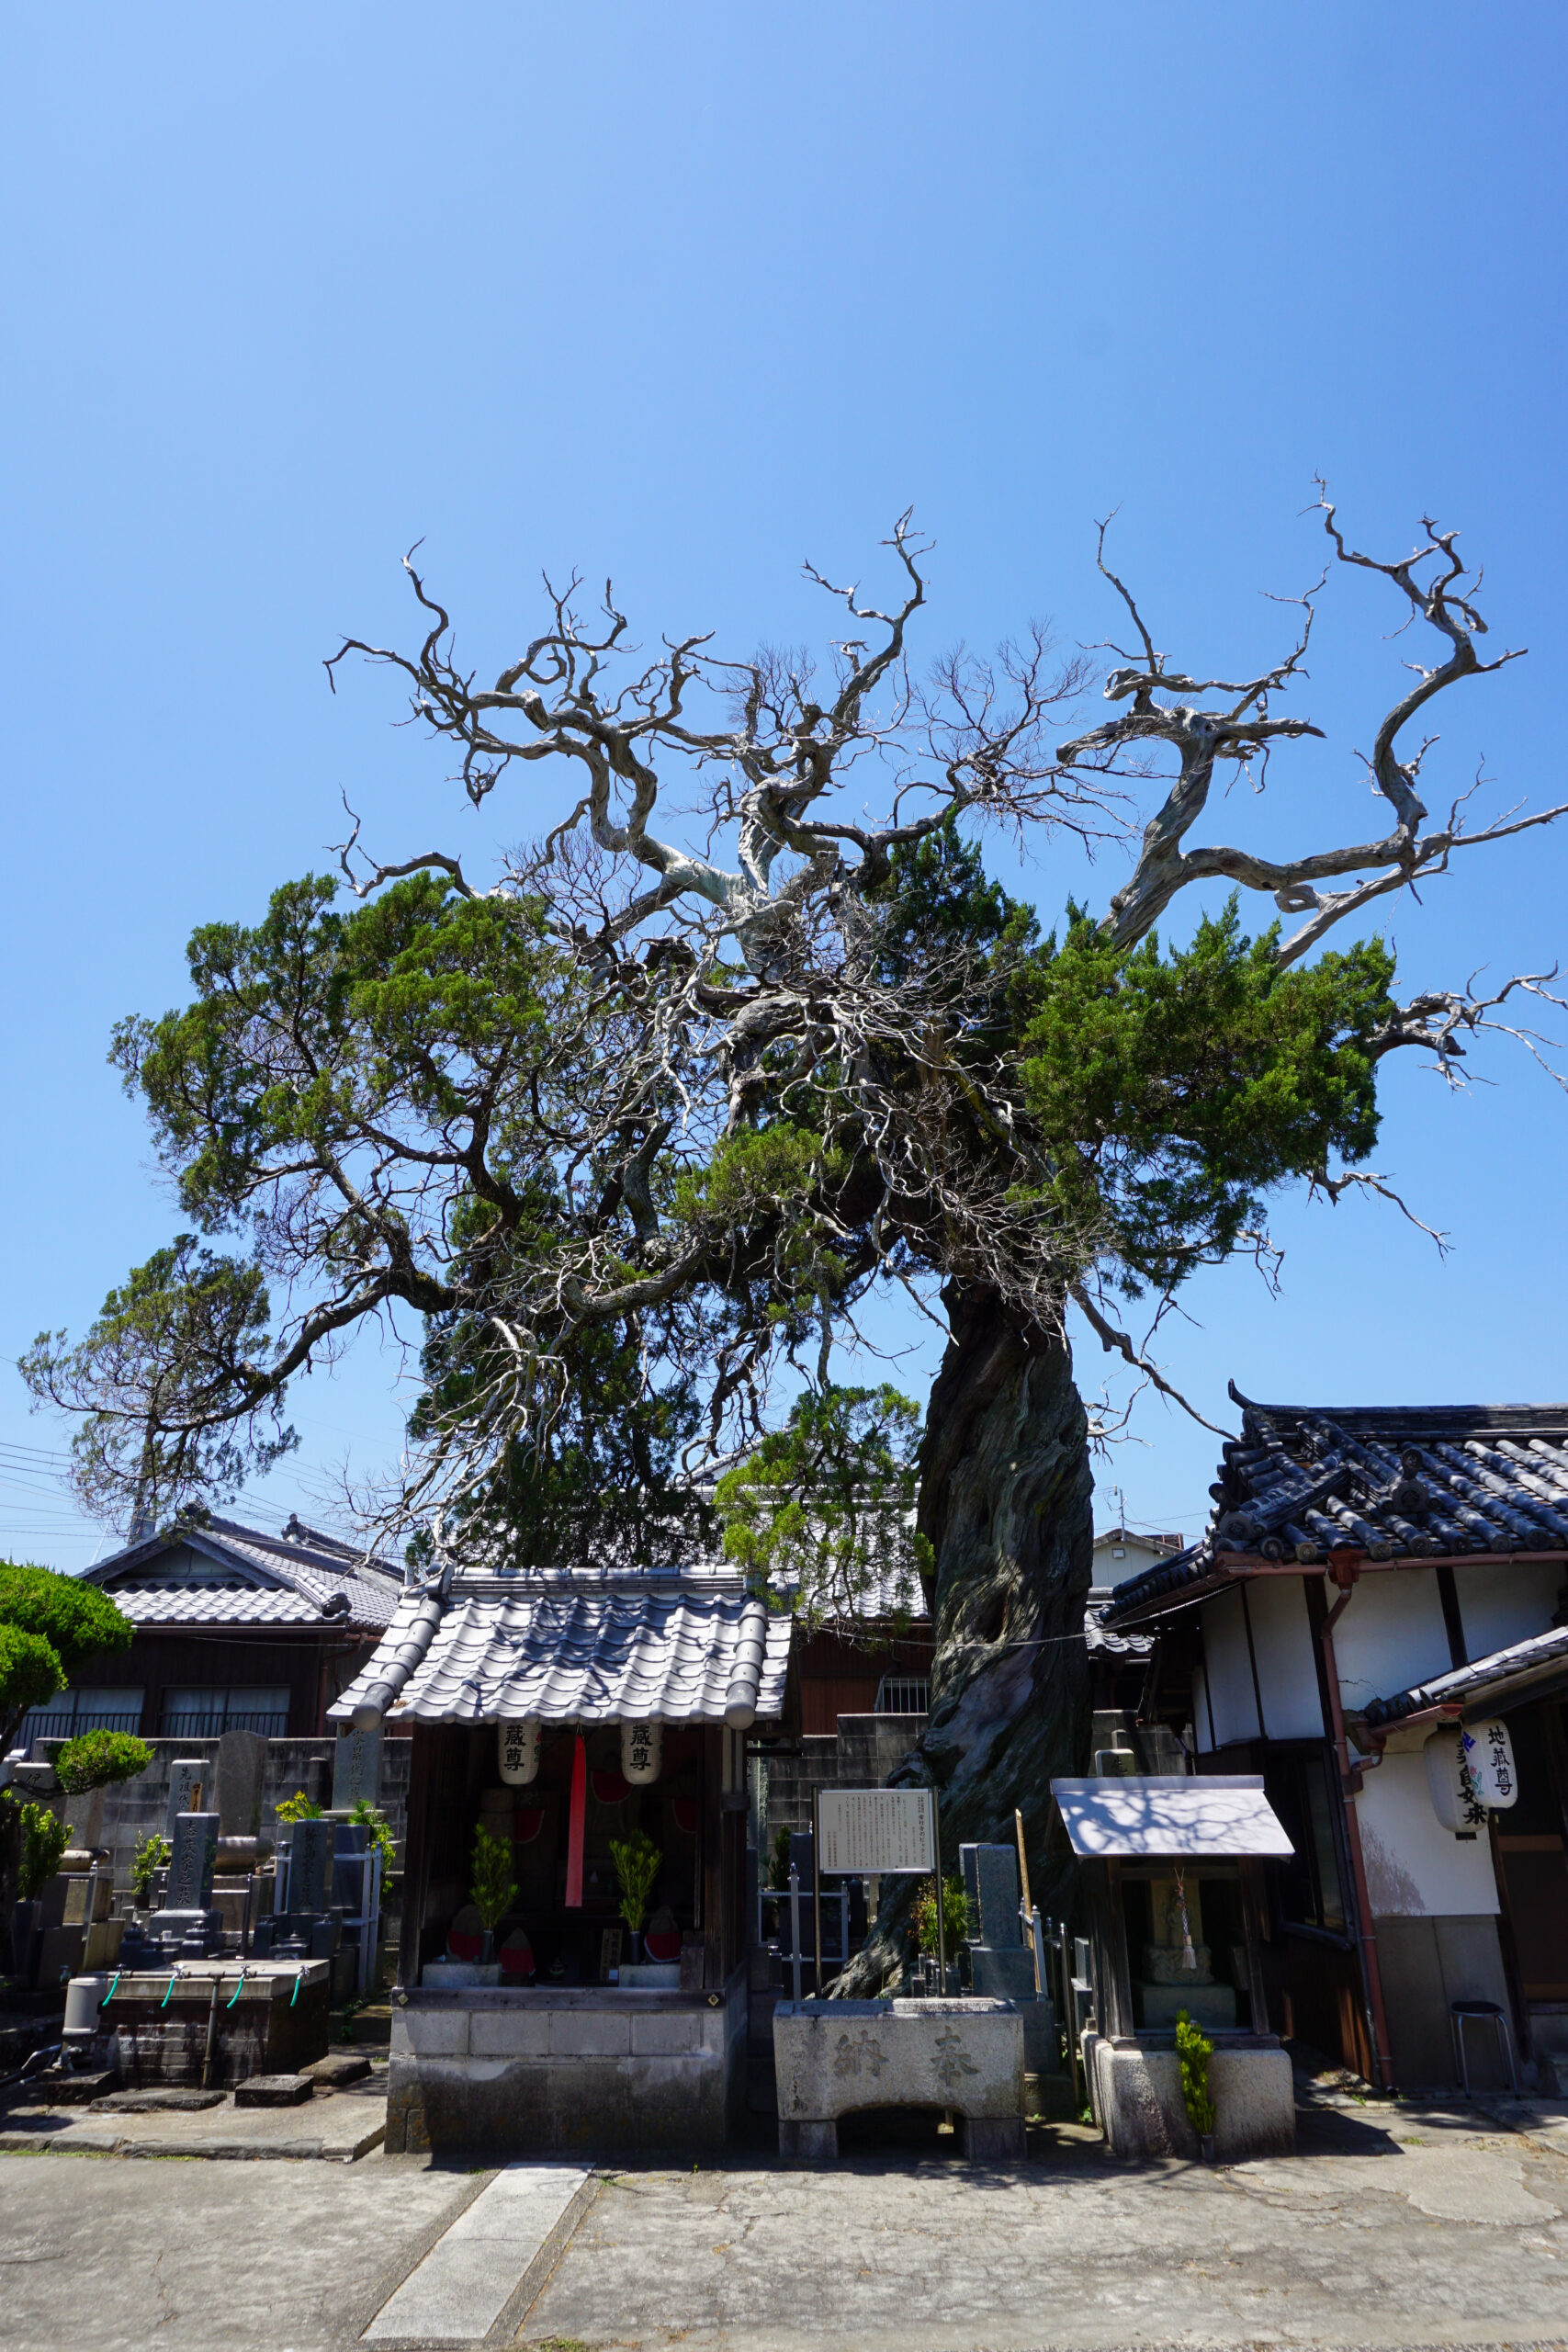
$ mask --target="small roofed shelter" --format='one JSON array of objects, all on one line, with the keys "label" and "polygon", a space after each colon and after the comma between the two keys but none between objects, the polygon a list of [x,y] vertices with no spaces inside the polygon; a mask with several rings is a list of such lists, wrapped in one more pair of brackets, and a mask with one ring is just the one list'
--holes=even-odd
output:
[{"label": "small roofed shelter", "polygon": [[[331,1712],[342,1726],[409,1728],[412,1750],[401,1939],[394,2005],[387,2147],[493,2153],[698,2151],[721,2146],[745,2097],[747,1736],[782,1731],[790,1692],[790,1623],[726,1567],[650,1569],[569,1568],[460,1575],[408,1593],[376,1655]],[[646,1838],[654,1853],[639,1951],[623,1915],[615,1851]],[[483,1920],[476,1905],[476,1844],[484,1828],[505,1857],[500,1917]]]},{"label": "small roofed shelter", "polygon": [[1079,1867],[1089,1913],[1092,2009],[1080,2044],[1096,2119],[1118,2155],[1198,2154],[1200,2136],[1184,2100],[1176,2045],[1178,2020],[1185,2014],[1214,2045],[1210,2068],[1215,2151],[1224,2158],[1286,2152],[1294,2145],[1293,2088],[1289,2059],[1269,2026],[1261,1951],[1265,1919],[1264,1861],[1291,1854],[1291,1841],[1267,1801],[1261,1776],[1117,1776],[1052,1781],[1051,1843],[1069,1848]]}]

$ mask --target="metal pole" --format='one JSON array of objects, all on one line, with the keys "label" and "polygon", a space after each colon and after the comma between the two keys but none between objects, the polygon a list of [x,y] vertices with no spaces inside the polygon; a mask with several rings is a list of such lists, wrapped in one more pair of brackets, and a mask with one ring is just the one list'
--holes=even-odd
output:
[{"label": "metal pole", "polygon": [[933,1781],[930,1791],[931,1824],[931,1839],[933,1858],[940,1986],[942,1996],[945,1998],[948,1991],[945,1939],[943,1887],[940,1839],[940,1820],[936,1789]]},{"label": "metal pole", "polygon": [[1037,1997],[1044,1995],[1046,1989],[1038,1947],[1038,1921],[1032,1908],[1025,1846],[1023,1817],[1021,1809],[1015,1808],[1015,1830],[1021,1876],[1021,1918],[1030,1929],[1032,1949],[1033,1952]]},{"label": "metal pole", "polygon": [[815,1962],[814,1992],[817,1997],[821,1998],[822,1988],[821,1914],[819,1823],[819,1789],[814,1787],[812,1800],[813,1885],[813,1908]]},{"label": "metal pole", "polygon": [[799,1912],[800,1884],[797,1866],[792,1861],[789,1873],[789,1894],[791,1927],[791,1959],[793,1973],[793,1998],[797,2004],[801,1998],[801,1974],[802,1956],[800,1945],[800,1926]]}]

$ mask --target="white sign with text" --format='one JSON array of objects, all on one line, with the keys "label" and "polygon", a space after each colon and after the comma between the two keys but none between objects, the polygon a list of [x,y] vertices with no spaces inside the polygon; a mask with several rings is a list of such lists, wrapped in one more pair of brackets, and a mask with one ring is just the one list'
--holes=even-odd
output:
[{"label": "white sign with text", "polygon": [[927,1873],[932,1870],[931,1799],[928,1790],[822,1790],[818,1797],[819,1871],[824,1873],[874,1875]]}]

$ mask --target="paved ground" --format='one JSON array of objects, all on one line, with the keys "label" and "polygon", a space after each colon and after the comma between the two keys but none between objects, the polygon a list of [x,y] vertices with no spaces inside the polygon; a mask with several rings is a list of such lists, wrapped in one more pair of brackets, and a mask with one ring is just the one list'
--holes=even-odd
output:
[{"label": "paved ground", "polygon": [[854,2154],[834,2174],[784,2173],[758,2163],[694,2172],[476,2174],[374,2154],[351,2165],[219,2164],[0,2155],[0,2335],[8,2351],[330,2352],[483,2340],[571,2352],[1026,2352],[1026,2347],[1568,2345],[1568,2159],[1551,2144],[1568,2115],[1537,2117],[1531,2137],[1472,2114],[1346,2106],[1306,2118],[1296,2159],[1214,2171],[1177,2164],[1117,2167],[1070,2129],[1043,2136],[1039,2157],[1015,2173],[970,2172],[930,2145]]},{"label": "paved ground", "polygon": [[349,2163],[378,2148],[385,2135],[386,2076],[384,2067],[367,2080],[333,2092],[319,2089],[300,2106],[277,2109],[237,2107],[231,2094],[215,2108],[193,2112],[112,2113],[84,2107],[55,2109],[15,2105],[0,2115],[0,2154],[38,2153],[136,2156],[200,2156],[213,2158],[313,2158]]}]

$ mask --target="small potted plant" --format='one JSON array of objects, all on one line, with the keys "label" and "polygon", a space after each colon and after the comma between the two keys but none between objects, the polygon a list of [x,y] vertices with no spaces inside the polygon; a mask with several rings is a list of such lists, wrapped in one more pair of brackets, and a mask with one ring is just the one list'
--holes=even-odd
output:
[{"label": "small potted plant", "polygon": [[634,1964],[640,1957],[642,1930],[648,1905],[663,1862],[662,1851],[647,1833],[639,1829],[625,1839],[611,1841],[610,1851],[620,1896],[619,1910],[629,1935]]},{"label": "small potted plant", "polygon": [[1209,2069],[1213,2047],[1185,2008],[1179,2013],[1175,2032],[1184,2107],[1198,2139],[1201,2156],[1205,2163],[1214,2162],[1216,2109],[1209,2085]]},{"label": "small potted plant", "polygon": [[[943,1991],[958,1991],[958,1961],[968,1929],[968,1907],[963,1879],[952,1873],[943,1880],[942,1903],[942,1926],[947,1950],[950,1984]],[[915,1902],[914,1919],[919,1953],[937,1964],[939,1954],[935,1882],[929,1878],[921,1882]]]},{"label": "small potted plant", "polygon": [[149,1834],[135,1849],[130,1871],[136,1910],[144,1914],[151,1911],[157,1873],[167,1866],[172,1855],[171,1840],[154,1831]]},{"label": "small potted plant", "polygon": [[476,1829],[472,1865],[471,1899],[484,1930],[480,1964],[488,1968],[494,1962],[494,1932],[518,1892],[511,1868],[509,1845],[482,1826]]}]

